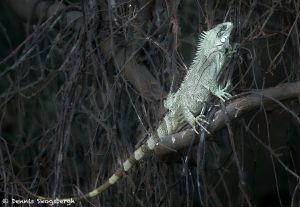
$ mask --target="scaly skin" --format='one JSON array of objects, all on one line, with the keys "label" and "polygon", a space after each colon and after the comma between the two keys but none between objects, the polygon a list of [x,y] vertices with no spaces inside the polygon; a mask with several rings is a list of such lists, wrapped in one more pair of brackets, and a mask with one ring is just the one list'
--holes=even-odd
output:
[{"label": "scaly skin", "polygon": [[205,129],[200,122],[206,122],[202,114],[199,115],[203,107],[204,102],[207,100],[208,96],[212,93],[223,101],[224,101],[232,96],[224,91],[227,89],[221,89],[218,83],[217,78],[223,66],[229,57],[228,53],[232,54],[232,49],[229,43],[229,37],[234,25],[230,22],[226,22],[218,25],[212,29],[201,34],[197,52],[193,62],[188,71],[178,91],[174,94],[170,93],[165,103],[165,107],[171,111],[180,111],[185,119],[192,127],[197,134],[196,126],[199,125],[204,129]]},{"label": "scaly skin", "polygon": [[[230,94],[226,93],[224,89],[220,89],[217,81],[217,77],[225,62],[229,56],[227,51],[231,51],[231,47],[229,43],[229,37],[233,27],[233,23],[227,22],[218,25],[212,29],[201,34],[197,52],[195,58],[184,79],[179,89],[175,94],[170,93],[164,104],[167,109],[169,110],[158,127],[155,133],[153,133],[143,145],[137,149],[109,179],[97,188],[79,197],[59,199],[62,201],[71,199],[78,200],[93,197],[99,194],[117,182],[126,172],[130,170],[133,165],[155,149],[155,147],[161,138],[174,133],[182,126],[187,123],[193,128],[197,134],[196,126],[199,125],[205,130],[201,123],[205,122],[204,115],[200,114],[204,103],[211,93],[217,96],[223,101],[229,98]],[[48,198],[34,194],[26,189],[27,192],[33,196],[42,199],[48,199]]]}]

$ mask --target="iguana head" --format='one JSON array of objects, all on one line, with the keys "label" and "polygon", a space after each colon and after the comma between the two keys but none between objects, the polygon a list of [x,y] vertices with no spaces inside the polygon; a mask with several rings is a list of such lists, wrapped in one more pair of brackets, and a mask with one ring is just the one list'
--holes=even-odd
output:
[{"label": "iguana head", "polygon": [[[199,67],[199,60],[203,65],[200,67],[208,68],[211,74],[211,77],[216,77],[219,73],[226,58],[227,52],[231,50],[231,46],[229,42],[230,34],[233,28],[233,24],[230,22],[227,22],[219,24],[210,30],[204,32],[200,35],[200,39],[196,56],[192,65],[191,68],[195,67]],[[215,64],[217,64],[216,67],[210,68],[212,62]],[[204,73],[205,70],[202,69]]]},{"label": "iguana head", "polygon": [[229,45],[229,40],[230,34],[233,28],[233,24],[230,22],[227,22],[219,24],[210,30],[202,33],[200,36],[200,39],[199,46],[201,49],[201,50],[206,52],[207,51],[214,52],[214,50],[226,50],[226,49]]}]

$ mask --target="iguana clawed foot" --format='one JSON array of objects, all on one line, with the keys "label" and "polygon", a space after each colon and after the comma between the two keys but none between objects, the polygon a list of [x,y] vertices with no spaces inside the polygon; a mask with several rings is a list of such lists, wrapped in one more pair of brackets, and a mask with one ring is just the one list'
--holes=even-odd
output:
[{"label": "iguana clawed foot", "polygon": [[209,134],[211,133],[201,124],[203,123],[207,124],[209,123],[205,120],[205,116],[201,114],[199,115],[196,117],[195,116],[194,123],[192,126],[193,131],[194,130],[196,134],[198,134],[200,133],[196,130],[196,126],[199,125],[203,130]]},{"label": "iguana clawed foot", "polygon": [[224,102],[232,97],[230,93],[226,92],[229,86],[229,84],[227,84],[225,88],[221,89],[220,85],[219,87],[214,93],[214,95],[218,97],[222,102]]},{"label": "iguana clawed foot", "polygon": [[235,43],[231,46],[230,44],[227,51],[227,53],[228,57],[232,57],[234,53],[238,52],[237,51],[237,48],[241,47],[240,46],[240,44],[239,43]]}]

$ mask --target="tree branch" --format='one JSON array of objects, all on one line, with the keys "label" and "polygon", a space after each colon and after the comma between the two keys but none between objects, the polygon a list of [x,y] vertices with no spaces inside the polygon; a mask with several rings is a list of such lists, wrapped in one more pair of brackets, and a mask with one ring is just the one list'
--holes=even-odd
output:
[{"label": "tree branch", "polygon": [[[292,83],[286,83],[278,85],[278,86],[262,90],[248,92],[251,94],[244,96],[236,96],[237,98],[231,101],[226,104],[226,115],[230,121],[235,120],[258,108],[263,104],[267,107],[274,103],[281,104],[279,101],[290,99],[298,98],[300,95],[300,82],[294,82]],[[186,130],[169,136],[164,137],[156,148],[155,152],[158,157],[163,160],[166,160],[171,153],[176,152],[185,148],[189,147],[191,143],[196,144],[199,142],[199,139],[191,128]],[[220,110],[215,113],[214,117],[208,127],[208,130],[213,134],[225,127],[225,114]],[[300,124],[300,117],[294,116],[297,120]],[[205,136],[208,137],[207,133]]]}]

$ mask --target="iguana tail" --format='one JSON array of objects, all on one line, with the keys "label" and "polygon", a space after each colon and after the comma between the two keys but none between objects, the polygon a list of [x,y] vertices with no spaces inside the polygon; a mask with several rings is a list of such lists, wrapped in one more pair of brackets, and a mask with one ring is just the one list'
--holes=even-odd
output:
[{"label": "iguana tail", "polygon": [[[80,200],[88,198],[94,197],[107,189],[111,186],[115,184],[118,180],[120,178],[128,171],[129,171],[134,164],[138,161],[145,157],[145,155],[149,154],[150,151],[154,150],[155,147],[159,140],[157,133],[155,133],[148,138],[147,142],[142,145],[137,149],[134,152],[124,163],[123,161],[123,165],[117,169],[113,175],[105,182],[101,185],[93,190],[81,196],[76,197],[64,198],[57,199],[61,201],[74,199],[72,200]],[[34,197],[41,199],[51,199],[51,198],[38,195],[35,194],[31,192],[22,184],[21,183],[22,188],[29,194]]]}]

